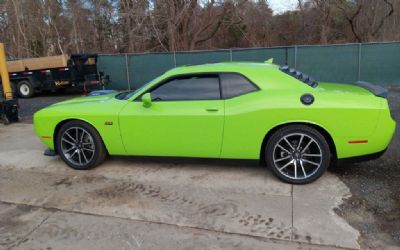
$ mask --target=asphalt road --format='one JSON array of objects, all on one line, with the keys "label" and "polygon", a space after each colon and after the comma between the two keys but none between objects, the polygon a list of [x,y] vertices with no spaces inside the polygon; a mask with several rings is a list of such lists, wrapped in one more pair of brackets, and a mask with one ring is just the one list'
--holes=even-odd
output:
[{"label": "asphalt road", "polygon": [[20,107],[19,114],[24,120],[29,119],[34,113],[35,112],[41,109],[54,103],[60,102],[69,99],[83,95],[81,93],[71,92],[73,93],[63,94],[40,94],[33,97],[34,98],[24,99],[22,98],[18,99]]}]

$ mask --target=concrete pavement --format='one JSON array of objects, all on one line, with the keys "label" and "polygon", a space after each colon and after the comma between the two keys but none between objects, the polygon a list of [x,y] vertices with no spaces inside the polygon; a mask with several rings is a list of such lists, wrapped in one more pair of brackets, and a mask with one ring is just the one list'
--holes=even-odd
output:
[{"label": "concrete pavement", "polygon": [[[33,248],[72,249],[76,248],[99,249],[222,249],[226,248],[249,249],[291,249],[308,248],[315,249],[339,247],[357,249],[359,233],[332,211],[350,194],[348,188],[335,176],[328,173],[315,183],[303,186],[294,186],[282,183],[272,176],[270,172],[253,162],[163,158],[114,157],[95,169],[88,171],[76,171],[69,168],[57,157],[43,157],[44,147],[35,136],[31,124],[14,124],[7,127],[0,127],[0,203],[0,247],[20,249]],[[16,220],[9,220],[10,214],[16,214]]]}]

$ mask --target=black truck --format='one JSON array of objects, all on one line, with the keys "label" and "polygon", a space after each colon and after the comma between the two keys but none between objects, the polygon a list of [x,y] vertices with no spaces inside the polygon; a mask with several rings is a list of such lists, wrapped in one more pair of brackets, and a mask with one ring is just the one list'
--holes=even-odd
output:
[{"label": "black truck", "polygon": [[103,85],[108,83],[109,77],[105,76],[103,72],[99,72],[97,68],[97,54],[72,54],[69,58],[65,67],[45,68],[31,70],[25,66],[25,70],[16,72],[9,72],[9,76],[13,92],[20,97],[25,98],[32,97],[35,93],[46,92],[61,92],[71,88],[80,89],[86,92],[89,90],[100,89]]}]

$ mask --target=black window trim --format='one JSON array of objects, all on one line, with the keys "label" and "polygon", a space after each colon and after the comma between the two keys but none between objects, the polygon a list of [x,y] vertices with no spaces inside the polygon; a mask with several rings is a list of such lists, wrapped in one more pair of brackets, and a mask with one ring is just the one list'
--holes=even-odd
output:
[{"label": "black window trim", "polygon": [[[197,100],[189,99],[175,100],[171,100],[153,101],[156,102],[168,102],[191,101],[211,101],[226,100],[235,98],[248,94],[259,91],[261,89],[256,84],[247,77],[244,75],[238,72],[231,72],[227,71],[229,72],[200,72],[180,74],[174,75],[166,78],[157,83],[142,93],[133,100],[136,102],[141,102],[141,99],[143,95],[152,91],[172,80],[175,79],[183,78],[187,77],[204,76],[215,76],[218,78],[219,86],[219,94],[220,98],[218,99],[195,99]],[[250,92],[246,92],[246,93],[240,95],[227,98],[223,97],[221,77],[222,74],[235,74],[240,76],[247,80],[247,81],[255,87],[255,90]]]}]

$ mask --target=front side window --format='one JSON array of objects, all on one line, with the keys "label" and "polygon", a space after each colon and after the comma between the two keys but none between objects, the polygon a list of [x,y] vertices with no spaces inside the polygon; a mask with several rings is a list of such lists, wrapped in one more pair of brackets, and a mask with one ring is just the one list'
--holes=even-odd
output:
[{"label": "front side window", "polygon": [[188,76],[176,78],[169,81],[163,84],[152,91],[151,92],[152,99],[155,101],[167,101],[190,100],[215,100],[220,99],[220,95],[219,80],[218,76],[208,75],[203,76]]},{"label": "front side window", "polygon": [[221,79],[222,92],[223,98],[230,98],[238,96],[258,90],[258,88],[247,79],[241,75],[237,74],[229,73],[225,73],[220,75]]}]

